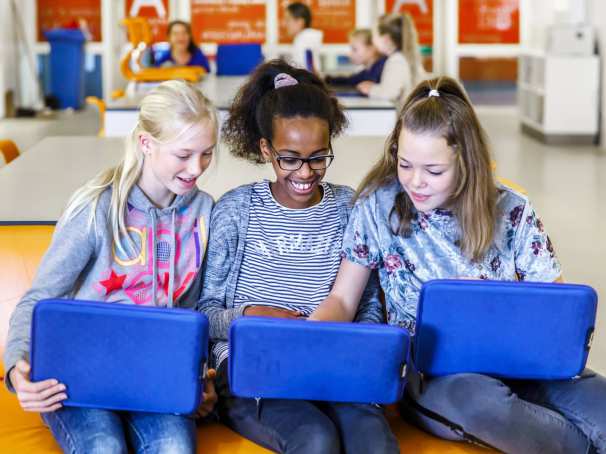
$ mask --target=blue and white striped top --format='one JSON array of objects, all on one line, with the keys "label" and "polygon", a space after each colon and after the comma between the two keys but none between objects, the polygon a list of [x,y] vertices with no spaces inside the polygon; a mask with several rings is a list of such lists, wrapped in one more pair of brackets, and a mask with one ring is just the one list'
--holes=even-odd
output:
[{"label": "blue and white striped top", "polygon": [[[335,194],[327,183],[322,183],[323,197],[320,203],[305,209],[292,209],[281,206],[273,197],[268,180],[253,185],[251,196],[249,225],[247,231],[243,257],[234,297],[234,307],[254,305],[264,305],[299,311],[309,316],[329,293],[335,280],[340,263],[340,250],[342,242],[342,229]],[[218,365],[228,356],[227,342],[218,342],[213,349]]]}]

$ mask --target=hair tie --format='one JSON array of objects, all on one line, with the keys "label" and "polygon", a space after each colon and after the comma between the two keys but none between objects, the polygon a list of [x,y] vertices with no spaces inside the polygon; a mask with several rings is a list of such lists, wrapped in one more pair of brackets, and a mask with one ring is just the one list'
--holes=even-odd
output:
[{"label": "hair tie", "polygon": [[428,94],[428,97],[440,97],[440,94],[438,90],[436,89],[431,89]]},{"label": "hair tie", "polygon": [[274,77],[274,88],[277,89],[288,86],[298,85],[298,81],[292,76],[286,73],[280,73]]}]

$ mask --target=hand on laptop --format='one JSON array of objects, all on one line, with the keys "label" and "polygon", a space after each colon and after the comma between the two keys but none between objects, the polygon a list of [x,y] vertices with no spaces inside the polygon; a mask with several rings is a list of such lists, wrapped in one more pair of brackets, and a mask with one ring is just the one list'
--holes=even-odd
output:
[{"label": "hand on laptop", "polygon": [[244,311],[244,316],[255,316],[272,317],[279,318],[296,319],[304,317],[303,313],[296,311],[268,306],[258,306],[254,305],[252,306],[248,306]]},{"label": "hand on laptop", "polygon": [[19,360],[9,374],[10,380],[17,394],[17,397],[22,408],[27,411],[44,413],[54,411],[62,407],[61,401],[65,400],[67,396],[65,393],[65,385],[60,383],[55,379],[49,379],[38,382],[31,382],[29,376],[31,366],[24,360]]},{"label": "hand on laptop", "polygon": [[200,418],[207,416],[208,414],[212,412],[218,400],[218,397],[216,393],[214,382],[216,375],[216,371],[213,369],[209,369],[206,376],[203,397],[202,401],[195,415]]}]

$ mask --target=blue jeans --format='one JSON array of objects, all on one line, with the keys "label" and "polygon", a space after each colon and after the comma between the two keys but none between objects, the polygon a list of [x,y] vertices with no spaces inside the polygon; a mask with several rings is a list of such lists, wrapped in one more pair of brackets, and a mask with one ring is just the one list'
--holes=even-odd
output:
[{"label": "blue jeans", "polygon": [[54,412],[43,414],[43,418],[65,454],[118,454],[127,453],[129,445],[135,453],[189,454],[196,452],[196,425],[193,417],[167,414],[124,412],[73,407],[64,407]]},{"label": "blue jeans", "polygon": [[294,400],[270,399],[256,400],[236,397],[230,393],[227,382],[226,360],[218,370],[216,384],[219,397],[219,414],[224,423],[245,437],[275,452],[293,454],[356,454],[380,453],[384,454],[399,453],[398,443],[387,422],[382,408],[375,405],[317,402]]},{"label": "blue jeans", "polygon": [[422,409],[427,409],[460,427],[466,433],[504,452],[529,454],[536,453],[565,454],[606,453],[606,379],[587,369],[579,379],[556,381],[537,381],[501,380],[478,374],[462,374],[426,379],[421,395],[414,385],[408,387],[409,398],[403,400],[400,407],[402,416],[427,431],[445,439],[466,440],[459,430],[454,430],[446,424],[430,416]]}]

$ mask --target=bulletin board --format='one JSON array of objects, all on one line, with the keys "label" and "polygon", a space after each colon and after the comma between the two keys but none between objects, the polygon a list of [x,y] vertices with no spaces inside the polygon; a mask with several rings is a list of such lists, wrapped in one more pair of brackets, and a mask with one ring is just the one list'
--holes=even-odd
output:
[{"label": "bulletin board", "polygon": [[93,41],[98,42],[102,41],[101,28],[101,0],[37,0],[36,4],[37,8],[37,37],[38,41],[46,41],[43,31],[50,29],[71,26],[75,26],[80,19],[84,19],[91,34]]},{"label": "bulletin board", "polygon": [[415,23],[418,33],[420,44],[430,46],[433,44],[433,0],[386,0],[385,9],[385,13],[399,13],[406,12],[411,15]]},{"label": "bulletin board", "polygon": [[150,24],[152,31],[153,41],[167,41],[167,28],[170,15],[169,4],[169,0],[126,0],[125,5],[125,17],[143,17],[147,19]]},{"label": "bulletin board", "polygon": [[227,2],[218,2],[214,0],[191,0],[191,21],[194,40],[198,43],[206,42],[229,43],[241,43],[250,42],[263,43],[266,38],[266,0],[231,0]]},{"label": "bulletin board", "polygon": [[[356,4],[355,0],[299,0],[308,5],[312,12],[312,28],[318,29],[324,32],[323,42],[329,44],[349,43],[349,35],[356,27]],[[284,23],[284,19],[286,8],[294,0],[279,0],[278,4],[279,40],[280,43],[288,43],[292,42],[292,38],[288,37]]]},{"label": "bulletin board", "polygon": [[459,0],[459,43],[464,44],[519,44],[519,0]]}]

